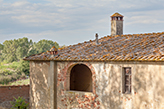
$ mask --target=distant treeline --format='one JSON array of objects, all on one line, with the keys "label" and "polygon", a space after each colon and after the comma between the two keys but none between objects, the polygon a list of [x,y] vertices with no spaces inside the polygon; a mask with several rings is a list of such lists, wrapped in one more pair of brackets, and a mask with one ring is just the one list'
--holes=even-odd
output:
[{"label": "distant treeline", "polygon": [[32,41],[33,40],[28,40],[28,38],[24,37],[25,38],[21,38],[12,40],[7,40],[2,43],[4,44],[0,44],[0,62],[5,61],[9,63],[11,62],[18,61],[22,60],[23,57],[29,56],[33,54],[37,54],[43,52],[45,52],[54,46],[57,48],[59,48],[59,44],[56,42],[49,40],[41,40],[38,42],[37,43]]}]

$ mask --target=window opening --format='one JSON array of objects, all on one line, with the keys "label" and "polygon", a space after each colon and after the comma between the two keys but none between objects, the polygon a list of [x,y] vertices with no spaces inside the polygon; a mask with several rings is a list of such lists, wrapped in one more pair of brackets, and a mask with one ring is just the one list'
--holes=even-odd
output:
[{"label": "window opening", "polygon": [[122,70],[124,70],[123,73],[123,93],[131,93],[131,68],[130,67],[126,67]]},{"label": "window opening", "polygon": [[70,76],[70,90],[81,91],[91,92],[92,90],[92,75],[91,71],[86,65],[82,64],[78,64],[76,65],[71,69]]}]

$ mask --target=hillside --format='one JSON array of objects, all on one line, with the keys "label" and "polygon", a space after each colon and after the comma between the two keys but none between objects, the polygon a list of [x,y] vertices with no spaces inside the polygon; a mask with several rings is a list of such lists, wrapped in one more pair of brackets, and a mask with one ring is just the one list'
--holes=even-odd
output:
[{"label": "hillside", "polygon": [[[25,84],[29,83],[29,81],[28,83],[29,79],[27,79],[27,75],[29,74],[24,74],[26,73],[21,70],[24,69],[22,65],[25,63],[29,64],[26,62],[28,61],[20,61],[18,62],[14,62],[10,63],[2,62],[0,64],[0,85],[13,85],[17,84],[18,85],[22,85],[24,82]],[[21,80],[19,83],[18,80]],[[15,82],[16,81],[18,82]]]}]

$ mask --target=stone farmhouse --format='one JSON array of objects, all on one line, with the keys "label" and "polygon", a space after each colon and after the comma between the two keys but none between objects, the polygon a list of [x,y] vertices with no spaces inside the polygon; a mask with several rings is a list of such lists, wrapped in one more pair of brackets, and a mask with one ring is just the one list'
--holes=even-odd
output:
[{"label": "stone farmhouse", "polygon": [[30,61],[30,105],[31,109],[164,109],[164,40],[164,32],[158,33],[131,34],[125,35],[123,33],[123,17],[120,13],[116,13],[111,16],[111,35],[99,38],[97,33],[95,40],[86,41],[84,42],[58,49],[53,47],[48,51],[43,53],[37,54],[24,58],[24,60]]}]

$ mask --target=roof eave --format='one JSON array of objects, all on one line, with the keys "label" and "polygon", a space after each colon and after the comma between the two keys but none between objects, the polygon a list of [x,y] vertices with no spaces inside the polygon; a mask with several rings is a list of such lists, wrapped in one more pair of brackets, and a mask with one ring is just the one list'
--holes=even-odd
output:
[{"label": "roof eave", "polygon": [[115,60],[116,59],[110,60],[112,59],[107,60],[99,59],[95,60],[87,59],[78,59],[80,60],[74,59],[45,59],[47,60],[43,59],[24,59],[22,60],[29,61],[50,61],[65,62],[164,62],[164,60],[150,60],[136,59],[122,60],[117,60],[119,59]]}]

